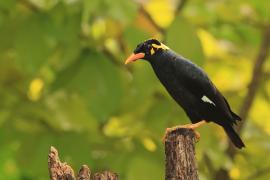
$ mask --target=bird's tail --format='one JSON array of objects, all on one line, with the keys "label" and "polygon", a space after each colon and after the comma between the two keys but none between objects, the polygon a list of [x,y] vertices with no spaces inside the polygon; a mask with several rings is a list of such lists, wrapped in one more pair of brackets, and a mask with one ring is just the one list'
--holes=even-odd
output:
[{"label": "bird's tail", "polygon": [[237,148],[241,149],[241,148],[245,147],[245,145],[239,136],[235,131],[232,126],[228,125],[227,125],[223,126],[223,127],[226,133],[229,137],[232,142]]},{"label": "bird's tail", "polygon": [[241,117],[239,117],[236,113],[235,114],[232,110],[231,113],[234,119],[240,121],[241,121]]}]

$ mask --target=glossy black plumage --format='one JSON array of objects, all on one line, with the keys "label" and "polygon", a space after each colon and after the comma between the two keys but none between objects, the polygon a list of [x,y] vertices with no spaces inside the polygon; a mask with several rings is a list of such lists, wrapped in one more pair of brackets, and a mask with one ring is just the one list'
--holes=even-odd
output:
[{"label": "glossy black plumage", "polygon": [[[158,46],[163,45],[156,40],[152,39],[138,45],[134,52],[135,54],[141,52],[145,53],[144,59],[150,63],[156,75],[174,100],[183,108],[192,123],[195,123],[204,120],[215,123],[223,127],[225,131],[235,146],[241,148],[245,146],[244,144],[233,128],[233,126],[237,121],[242,119],[232,111],[227,101],[211,81],[202,69],[190,61],[172,51],[165,46],[167,48],[157,48],[157,46],[151,46],[156,43]],[[151,54],[151,48],[154,48],[153,54]]]}]

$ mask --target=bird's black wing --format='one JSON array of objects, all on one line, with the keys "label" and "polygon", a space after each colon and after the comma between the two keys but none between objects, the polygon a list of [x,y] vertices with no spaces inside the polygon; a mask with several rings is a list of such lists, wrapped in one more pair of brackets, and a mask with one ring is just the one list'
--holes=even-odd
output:
[{"label": "bird's black wing", "polygon": [[174,62],[174,72],[177,78],[183,86],[185,86],[187,90],[193,94],[198,100],[199,101],[203,101],[209,108],[214,109],[226,116],[230,124],[234,124],[236,119],[237,120],[241,120],[240,119],[236,114],[232,112],[229,105],[226,100],[223,96],[211,81],[208,77],[206,73],[199,67],[191,62],[181,57],[181,59],[176,59]]}]

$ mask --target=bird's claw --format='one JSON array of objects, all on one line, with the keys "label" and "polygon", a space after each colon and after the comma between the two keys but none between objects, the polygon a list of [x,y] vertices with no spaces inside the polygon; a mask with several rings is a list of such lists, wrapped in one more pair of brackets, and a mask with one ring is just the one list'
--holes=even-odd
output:
[{"label": "bird's claw", "polygon": [[200,138],[200,133],[199,132],[194,130],[195,129],[191,129],[194,131],[195,137],[195,141],[198,142],[199,142]]}]

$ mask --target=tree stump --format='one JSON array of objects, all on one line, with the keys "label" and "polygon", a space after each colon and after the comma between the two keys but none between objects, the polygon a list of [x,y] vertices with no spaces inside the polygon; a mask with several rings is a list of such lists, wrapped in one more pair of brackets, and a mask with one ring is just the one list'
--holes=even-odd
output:
[{"label": "tree stump", "polygon": [[118,175],[115,173],[108,171],[107,171],[96,173],[92,176],[91,177],[91,172],[87,165],[82,165],[81,169],[79,171],[75,179],[74,170],[68,164],[64,162],[64,163],[61,162],[58,155],[58,151],[53,147],[51,147],[50,150],[48,158],[48,165],[50,177],[51,180],[118,180]]},{"label": "tree stump", "polygon": [[165,176],[165,180],[198,180],[198,176],[197,169],[195,154],[195,135],[192,129],[179,128],[170,132],[165,138],[165,149],[166,161]]},{"label": "tree stump", "polygon": [[104,171],[100,173],[95,173],[93,177],[93,180],[116,180],[118,179],[118,175],[115,173],[113,173],[108,171]]}]

